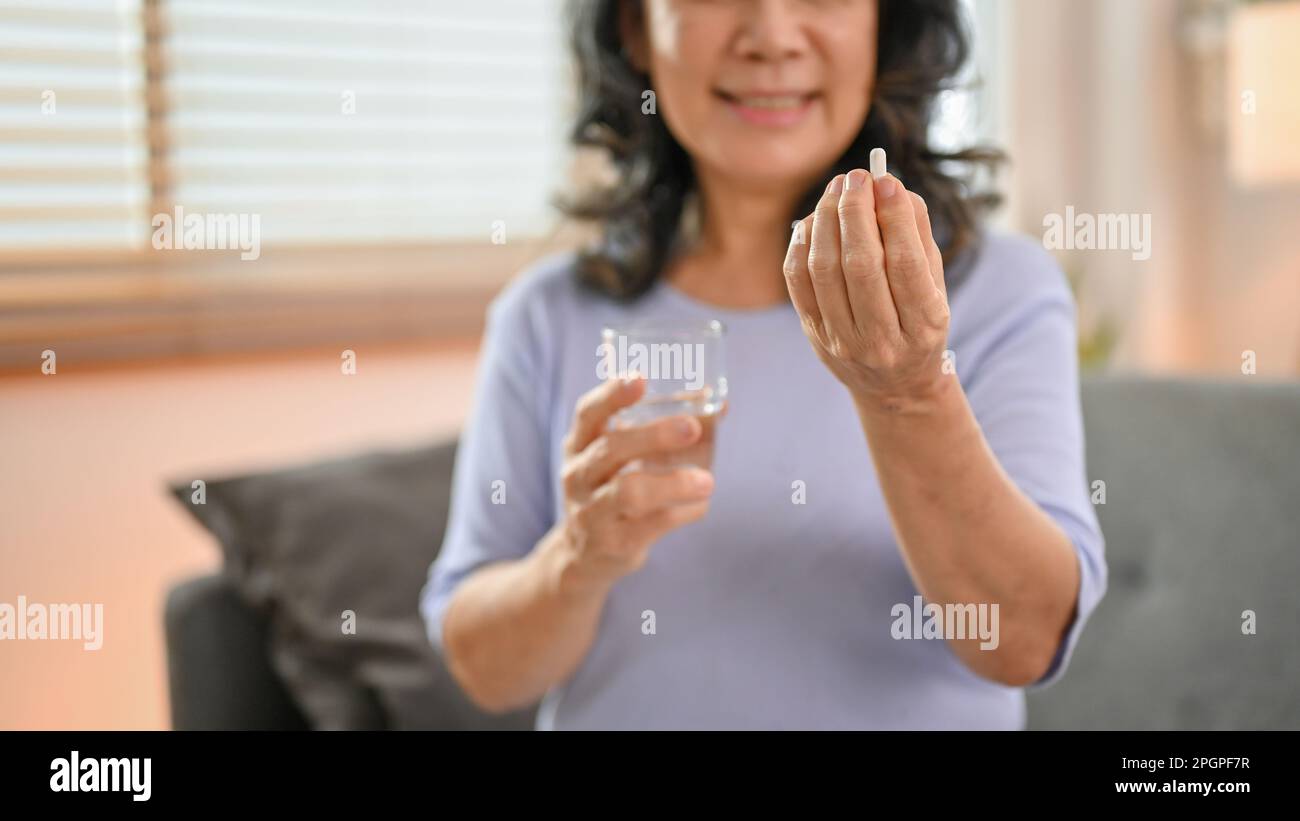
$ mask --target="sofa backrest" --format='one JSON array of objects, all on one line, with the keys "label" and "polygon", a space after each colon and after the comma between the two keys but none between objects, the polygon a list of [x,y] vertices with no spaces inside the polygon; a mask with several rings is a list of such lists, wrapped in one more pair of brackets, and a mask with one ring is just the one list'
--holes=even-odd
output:
[{"label": "sofa backrest", "polygon": [[1233,381],[1167,381],[1122,377],[1089,378],[1082,384],[1089,480],[1105,482],[1105,503],[1096,506],[1106,541],[1109,578],[1108,593],[1092,616],[1062,681],[1028,694],[1030,729],[1300,729],[1300,383],[1269,383],[1247,375]]}]

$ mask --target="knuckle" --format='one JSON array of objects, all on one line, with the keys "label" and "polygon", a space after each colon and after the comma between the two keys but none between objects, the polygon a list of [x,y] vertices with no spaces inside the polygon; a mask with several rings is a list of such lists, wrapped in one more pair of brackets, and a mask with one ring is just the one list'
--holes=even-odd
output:
[{"label": "knuckle", "polygon": [[880,346],[882,350],[889,351],[892,355],[903,350],[907,343],[905,335],[901,326],[896,326],[888,331],[881,337]]},{"label": "knuckle", "polygon": [[588,458],[591,463],[602,464],[607,462],[613,458],[615,449],[609,434],[598,436],[588,447]]},{"label": "knuckle", "polygon": [[814,246],[809,256],[808,263],[808,268],[813,277],[820,279],[831,277],[839,270],[839,259]]},{"label": "knuckle", "polygon": [[874,366],[878,363],[882,352],[890,349],[893,345],[892,335],[883,330],[872,328],[865,333],[862,347],[864,361],[868,364]]},{"label": "knuckle", "polygon": [[613,491],[616,503],[620,510],[629,511],[639,510],[644,501],[645,492],[641,482],[634,476],[624,476],[616,479]]},{"label": "knuckle", "polygon": [[888,371],[897,368],[900,362],[900,355],[899,350],[894,344],[887,344],[876,348],[873,352],[874,366],[880,369]]},{"label": "knuckle", "polygon": [[595,511],[591,505],[581,505],[573,513],[571,517],[572,521],[576,527],[575,534],[581,542],[585,542],[591,533],[595,520]]},{"label": "knuckle", "polygon": [[929,302],[924,310],[923,316],[930,327],[936,330],[942,330],[947,328],[950,320],[950,310],[945,300],[936,299]]},{"label": "knuckle", "polygon": [[814,211],[814,218],[819,220],[824,219],[836,220],[840,205],[840,198],[838,195],[824,194],[818,202]]},{"label": "knuckle", "polygon": [[882,233],[903,231],[915,223],[915,216],[910,205],[901,203],[883,208],[879,211],[878,220],[882,229]]},{"label": "knuckle", "polygon": [[833,357],[842,360],[852,360],[856,354],[855,346],[841,333],[830,333],[826,343],[827,352]]},{"label": "knuckle", "polygon": [[855,192],[850,192],[839,203],[839,214],[844,222],[856,222],[864,221],[869,217],[874,221],[875,208],[871,201],[864,196],[860,196]]},{"label": "knuckle", "polygon": [[817,340],[821,339],[822,335],[820,324],[811,318],[804,316],[800,316],[800,322],[804,335],[810,339]]},{"label": "knuckle", "polygon": [[784,275],[787,279],[796,279],[801,275],[802,269],[799,258],[793,250],[784,260],[782,268]]},{"label": "knuckle", "polygon": [[881,271],[880,256],[867,242],[855,241],[844,246],[842,253],[842,266],[846,275],[868,280],[875,278]]},{"label": "knuckle", "polygon": [[[893,249],[891,255],[891,262],[901,269],[910,270],[922,265],[922,261],[923,257],[913,248],[907,244],[900,244]],[[925,266],[928,271],[928,261]]]},{"label": "knuckle", "polygon": [[570,496],[574,495],[580,490],[581,484],[581,470],[577,463],[573,462],[568,462],[563,468],[561,474],[561,481],[562,487],[565,493]]}]

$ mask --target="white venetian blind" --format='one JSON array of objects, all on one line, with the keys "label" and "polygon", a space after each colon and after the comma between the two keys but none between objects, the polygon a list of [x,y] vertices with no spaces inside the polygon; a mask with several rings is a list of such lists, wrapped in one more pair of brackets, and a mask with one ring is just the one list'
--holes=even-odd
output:
[{"label": "white venetian blind", "polygon": [[140,0],[0,0],[0,252],[34,249],[123,248],[140,247],[147,241],[149,194],[141,14]]},{"label": "white venetian blind", "polygon": [[567,112],[567,71],[559,0],[169,0],[164,7],[171,200],[187,212],[259,214],[263,243],[285,245],[488,239],[499,220],[510,237],[536,235],[553,224],[549,200],[557,184]]}]

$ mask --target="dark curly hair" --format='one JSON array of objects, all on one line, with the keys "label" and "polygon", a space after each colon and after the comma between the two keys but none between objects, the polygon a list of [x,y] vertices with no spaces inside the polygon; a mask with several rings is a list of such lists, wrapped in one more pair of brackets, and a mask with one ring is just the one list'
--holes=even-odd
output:
[{"label": "dark curly hair", "polygon": [[[696,184],[690,158],[659,117],[642,114],[643,91],[651,88],[650,78],[632,65],[623,49],[620,22],[621,4],[640,0],[569,0],[570,28],[578,78],[578,113],[570,139],[577,146],[606,150],[618,178],[611,185],[599,186],[559,202],[568,216],[599,223],[602,239],[579,255],[578,274],[583,283],[608,296],[629,301],[646,292],[659,277],[676,239],[686,203]],[[1003,160],[1002,152],[982,147],[947,154],[930,148],[927,138],[935,97],[951,85],[969,55],[969,42],[957,0],[879,0],[879,38],[874,96],[862,130],[826,177],[863,166],[871,147],[884,147],[898,176],[927,202],[938,243],[947,261],[975,242],[981,213],[999,202],[995,193],[971,194],[970,182],[979,166],[992,170]],[[811,213],[823,189],[819,184],[804,195],[790,221]],[[959,284],[950,270],[949,291]]]}]

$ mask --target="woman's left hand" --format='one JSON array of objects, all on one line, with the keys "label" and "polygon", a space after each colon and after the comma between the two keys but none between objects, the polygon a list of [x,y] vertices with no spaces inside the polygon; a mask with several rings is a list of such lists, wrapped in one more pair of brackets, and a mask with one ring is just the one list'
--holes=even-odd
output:
[{"label": "woman's left hand", "polygon": [[874,180],[866,170],[858,169],[832,180],[812,214],[796,224],[784,265],[787,286],[805,332],[819,358],[849,390],[858,406],[889,411],[903,410],[934,394],[953,370],[942,367],[950,318],[941,253],[933,238],[926,205],[920,196],[908,191],[890,174]]}]

